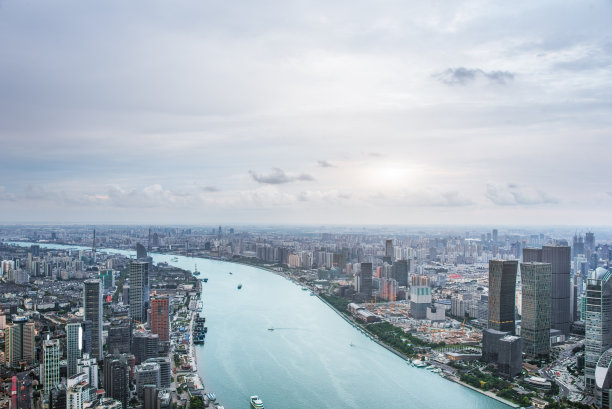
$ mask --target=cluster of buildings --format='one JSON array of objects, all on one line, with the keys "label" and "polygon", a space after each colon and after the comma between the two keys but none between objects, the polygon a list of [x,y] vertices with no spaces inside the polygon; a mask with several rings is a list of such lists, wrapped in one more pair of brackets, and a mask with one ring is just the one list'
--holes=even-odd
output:
[{"label": "cluster of buildings", "polygon": [[[10,408],[63,409],[123,409],[140,407],[144,409],[170,409],[173,403],[185,404],[185,397],[176,396],[177,384],[173,378],[175,363],[172,358],[178,346],[187,352],[189,341],[171,327],[174,311],[190,316],[195,312],[189,308],[190,301],[199,300],[200,283],[188,272],[163,266],[152,267],[151,259],[141,253],[138,259],[102,255],[91,252],[59,250],[42,251],[38,246],[25,248],[1,245],[2,271],[0,289],[0,378],[11,379],[6,388],[24,391],[14,395],[9,402]],[[25,271],[26,283],[14,282],[14,271]],[[192,384],[186,390],[196,393],[199,385]],[[33,392],[36,385],[40,385],[40,397]],[[192,367],[187,373],[191,380]]]},{"label": "cluster of buildings", "polygon": [[[605,242],[597,244],[593,233],[580,234],[562,231],[535,234],[527,231],[467,231],[463,233],[433,232],[371,231],[359,228],[340,228],[336,231],[313,232],[310,228],[272,229],[249,228],[239,232],[231,228],[218,227],[178,228],[162,227],[153,229],[140,227],[84,229],[51,227],[36,229],[25,226],[13,229],[9,238],[89,245],[94,242],[93,251],[51,255],[34,246],[17,257],[2,257],[1,279],[8,284],[19,286],[24,282],[35,283],[39,291],[20,294],[31,309],[51,322],[60,322],[66,307],[75,303],[75,292],[71,284],[80,279],[89,279],[83,285],[83,313],[81,319],[81,332],[89,334],[83,342],[91,359],[103,360],[111,352],[116,366],[126,362],[148,366],[139,369],[139,379],[145,379],[155,367],[151,354],[142,351],[167,348],[161,334],[168,332],[168,320],[155,318],[170,315],[175,301],[155,297],[149,281],[151,264],[145,259],[148,250],[185,255],[228,259],[280,269],[314,289],[324,289],[352,301],[351,308],[360,321],[371,322],[383,318],[431,342],[463,342],[482,345],[482,361],[489,363],[502,375],[511,377],[521,372],[524,363],[537,366],[550,359],[553,347],[571,338],[585,345],[577,354],[586,396],[593,396],[597,405],[607,407],[611,379],[608,375],[612,343],[612,305],[609,275],[612,252]],[[138,248],[139,260],[126,262],[117,259],[92,261],[96,244],[117,248]],[[101,351],[97,324],[101,310],[111,311],[110,328],[102,328],[106,347]],[[66,293],[56,298],[47,291],[52,281]],[[129,278],[116,292],[118,271],[125,271]],[[143,382],[135,397],[147,397]],[[105,306],[100,309],[96,299],[100,291]],[[5,321],[11,326],[20,325],[17,318]],[[70,368],[78,367],[78,358],[72,358]],[[110,295],[115,302],[108,305],[107,300]]]}]

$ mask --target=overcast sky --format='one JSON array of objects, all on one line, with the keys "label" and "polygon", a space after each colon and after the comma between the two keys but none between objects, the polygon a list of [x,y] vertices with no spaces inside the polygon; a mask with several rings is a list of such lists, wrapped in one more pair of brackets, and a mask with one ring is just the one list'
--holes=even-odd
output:
[{"label": "overcast sky", "polygon": [[612,224],[612,1],[602,1],[264,1],[114,1],[0,0],[0,221],[138,223],[447,224]]}]

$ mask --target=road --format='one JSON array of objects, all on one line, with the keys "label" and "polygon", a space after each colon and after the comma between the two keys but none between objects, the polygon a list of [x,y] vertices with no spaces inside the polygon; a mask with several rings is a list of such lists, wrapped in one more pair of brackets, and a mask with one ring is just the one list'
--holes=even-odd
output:
[{"label": "road", "polygon": [[29,377],[27,372],[23,372],[16,375],[17,377],[17,409],[30,409],[33,407],[32,402],[32,383]]}]

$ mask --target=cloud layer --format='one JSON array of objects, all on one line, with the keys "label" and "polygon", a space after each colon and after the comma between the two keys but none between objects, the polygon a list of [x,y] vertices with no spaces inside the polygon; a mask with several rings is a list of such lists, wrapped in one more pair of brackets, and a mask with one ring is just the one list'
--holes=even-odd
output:
[{"label": "cloud layer", "polygon": [[612,3],[603,1],[558,3],[554,1],[499,3],[463,0],[444,5],[418,1],[390,1],[375,5],[368,1],[299,3],[276,1],[234,4],[186,0],[174,5],[159,0],[107,1],[49,0],[32,8],[26,1],[4,0],[0,9],[0,201],[0,222],[39,220],[81,221],[86,220],[165,223],[215,221],[333,223],[514,223],[518,213],[523,223],[557,223],[607,220],[612,197],[604,175],[608,173],[612,126]]}]

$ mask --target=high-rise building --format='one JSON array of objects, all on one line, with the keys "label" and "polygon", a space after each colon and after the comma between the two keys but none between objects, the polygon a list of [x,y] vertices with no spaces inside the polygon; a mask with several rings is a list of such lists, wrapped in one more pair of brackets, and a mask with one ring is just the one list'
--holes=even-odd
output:
[{"label": "high-rise building", "polygon": [[394,255],[393,242],[390,238],[385,241],[385,253],[383,258],[383,262],[387,262],[388,264],[392,263],[394,259]]},{"label": "high-rise building", "polygon": [[591,252],[595,250],[595,240],[594,233],[592,232],[588,232],[585,234],[584,245],[586,251],[587,249],[590,253]]},{"label": "high-rise building", "polygon": [[18,367],[23,363],[27,365],[35,362],[35,326],[33,322],[28,322],[27,317],[16,317],[11,324],[7,325],[5,329],[5,362],[8,367]]},{"label": "high-rise building", "polygon": [[550,263],[552,267],[551,325],[551,329],[558,329],[568,337],[571,324],[570,292],[571,288],[570,278],[571,260],[571,250],[569,246],[545,246],[541,249],[533,248],[527,248],[523,249],[523,262],[539,262]]},{"label": "high-rise building", "polygon": [[404,260],[396,260],[392,265],[392,278],[396,280],[399,286],[408,286],[408,276],[410,269],[410,260]]},{"label": "high-rise building", "polygon": [[151,300],[151,329],[152,333],[157,334],[161,342],[167,342],[169,339],[169,329],[170,324],[169,315],[169,297],[156,297]]},{"label": "high-rise building", "polygon": [[59,340],[56,339],[52,340],[44,340],[42,344],[43,360],[41,371],[41,379],[43,384],[45,396],[49,394],[52,388],[58,385],[60,380],[60,367],[59,363],[61,356],[60,345]]},{"label": "high-rise building", "polygon": [[488,328],[507,332],[510,334],[515,334],[515,307],[516,285],[516,277],[518,264],[518,260],[489,260],[489,283]]},{"label": "high-rise building", "polygon": [[86,373],[88,380],[88,384],[93,387],[98,388],[99,384],[98,373],[98,367],[97,362],[95,358],[90,358],[89,354],[84,353],[82,358],[78,359],[77,369],[77,373]]},{"label": "high-rise building", "polygon": [[585,385],[588,390],[592,390],[595,386],[595,369],[598,361],[602,354],[608,349],[612,347],[612,282],[611,278],[612,274],[607,270],[600,267],[590,273],[587,280],[586,295],[585,339],[584,343],[585,347]]},{"label": "high-rise building", "polygon": [[425,319],[427,315],[427,307],[431,306],[432,302],[432,297],[429,279],[427,276],[411,276],[410,297],[410,315],[416,319]]},{"label": "high-rise building", "polygon": [[121,402],[123,409],[127,409],[130,393],[129,385],[130,383],[130,366],[129,362],[132,358],[126,354],[120,355],[109,355],[104,358],[104,387],[106,394],[106,396],[111,397]]},{"label": "high-rise building", "polygon": [[88,376],[84,373],[79,373],[72,376],[67,379],[67,402],[66,409],[83,409],[86,402],[91,402],[96,396],[96,388],[88,384]]},{"label": "high-rise building", "polygon": [[142,244],[138,243],[136,244],[137,258],[138,259],[146,259],[147,257],[147,250]]},{"label": "high-rise building", "polygon": [[366,300],[369,300],[372,294],[372,263],[367,263],[363,262],[365,263],[361,263],[360,270],[360,293],[364,296]]},{"label": "high-rise building", "polygon": [[522,304],[521,336],[523,339],[523,351],[528,355],[535,357],[547,357],[550,352],[550,314],[552,291],[552,265],[547,263],[530,262],[521,264]]},{"label": "high-rise building", "polygon": [[160,357],[156,358],[151,358],[145,361],[145,363],[157,363],[160,367],[160,387],[165,388],[170,387],[171,383],[171,363],[169,357]]},{"label": "high-rise building", "polygon": [[81,353],[88,353],[91,357],[92,353],[92,321],[86,320],[81,323],[82,331],[82,344]]},{"label": "high-rise building", "polygon": [[83,302],[84,308],[84,319],[90,321],[91,321],[91,329],[92,347],[91,356],[99,360],[103,360],[102,323],[103,325],[102,286],[100,279],[91,279],[84,282]]},{"label": "high-rise building", "polygon": [[159,335],[143,331],[137,331],[132,338],[132,352],[134,355],[136,360],[136,364],[140,364],[150,358],[156,358],[159,354]]},{"label": "high-rise building", "polygon": [[542,249],[542,262],[552,264],[552,290],[551,313],[551,328],[560,330],[567,336],[569,336],[571,323],[570,320],[570,290],[571,250],[569,246],[544,246]]},{"label": "high-rise building", "polygon": [[83,330],[80,322],[66,324],[66,336],[67,358],[67,374],[69,378],[77,373],[77,364],[82,355],[82,336]]},{"label": "high-rise building", "polygon": [[493,362],[497,363],[499,373],[505,376],[512,377],[521,373],[522,367],[522,341],[520,337],[514,336],[504,331],[500,331],[489,328],[483,331],[482,338],[482,360],[485,362]]},{"label": "high-rise building", "polygon": [[144,394],[144,385],[154,385],[159,388],[161,382],[160,377],[160,368],[159,364],[155,363],[143,363],[135,366],[134,371],[134,375],[136,387],[136,392],[139,399],[142,399]]},{"label": "high-rise building", "polygon": [[496,243],[498,242],[498,231],[497,229],[493,229],[492,232],[492,241]]},{"label": "high-rise building", "polygon": [[131,261],[129,269],[129,275],[130,289],[129,294],[130,318],[135,321],[141,323],[145,323],[147,320],[147,310],[149,306],[149,263],[141,261]]},{"label": "high-rise building", "polygon": [[114,354],[128,353],[131,352],[132,336],[132,323],[130,319],[126,318],[124,319],[113,319],[108,331],[107,344],[109,353]]}]

